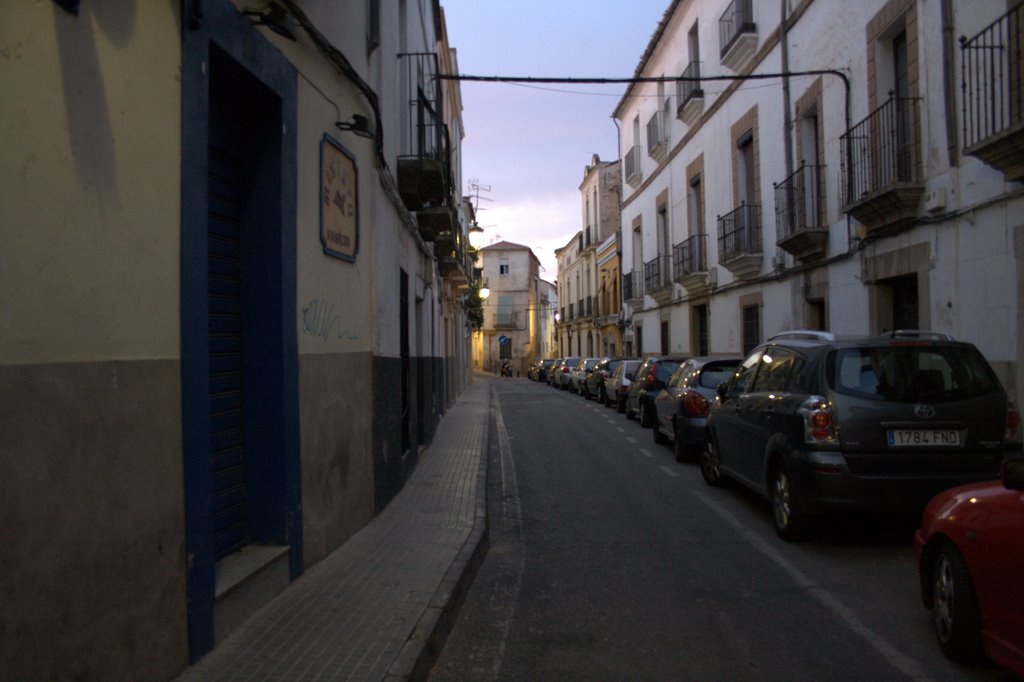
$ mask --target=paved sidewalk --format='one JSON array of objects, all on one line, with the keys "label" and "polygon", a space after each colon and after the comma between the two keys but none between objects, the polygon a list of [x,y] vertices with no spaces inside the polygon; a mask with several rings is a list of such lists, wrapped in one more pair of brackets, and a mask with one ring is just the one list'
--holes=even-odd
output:
[{"label": "paved sidewalk", "polygon": [[384,680],[425,679],[450,628],[451,608],[458,601],[486,548],[486,455],[491,381],[478,375],[441,419],[434,438],[423,454],[410,479],[388,507],[335,552],[311,568],[200,661],[180,675],[178,682],[214,680]]}]

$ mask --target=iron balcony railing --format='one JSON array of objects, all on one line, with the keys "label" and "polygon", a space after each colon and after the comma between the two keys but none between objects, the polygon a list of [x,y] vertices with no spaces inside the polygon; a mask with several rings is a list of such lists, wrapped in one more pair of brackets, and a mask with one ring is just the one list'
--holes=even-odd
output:
[{"label": "iron balcony railing", "polygon": [[642,285],[641,272],[637,271],[622,274],[622,291],[624,300],[637,299],[643,297],[643,289]]},{"label": "iron balcony railing", "polygon": [[670,261],[668,256],[658,256],[644,264],[644,281],[645,291],[652,292],[668,285],[671,283],[669,268]]},{"label": "iron balcony railing", "polygon": [[775,186],[776,226],[778,232],[777,237],[780,242],[808,229],[820,229],[825,225],[824,204],[824,175],[825,166],[820,165],[802,164],[793,174]]},{"label": "iron balcony railing", "polygon": [[720,48],[720,54],[724,57],[729,51],[735,41],[741,34],[756,31],[756,26],[753,21],[752,0],[733,0],[719,20]]},{"label": "iron balcony railing", "polygon": [[626,154],[625,159],[625,178],[627,183],[640,176],[640,145],[633,145]]},{"label": "iron balcony railing", "polygon": [[722,263],[741,256],[758,254],[762,253],[762,242],[760,224],[760,206],[753,204],[742,204],[737,209],[718,218],[719,242],[719,258]]},{"label": "iron balcony railing", "polygon": [[964,146],[970,148],[980,142],[997,135],[1024,122],[1024,3],[1019,3],[1006,14],[970,39],[961,36],[962,73]]},{"label": "iron balcony railing", "polygon": [[707,272],[706,234],[696,234],[673,247],[673,269],[676,282],[683,278],[696,273]]},{"label": "iron balcony railing", "polygon": [[919,157],[920,133],[919,100],[915,98],[900,98],[892,97],[840,138],[843,173],[844,205],[855,203],[879,190],[889,188],[898,183],[917,182],[919,173],[917,161]]},{"label": "iron balcony railing", "polygon": [[444,122],[440,81],[436,78],[439,70],[437,53],[402,53],[398,55],[404,67],[403,78],[409,93],[406,105],[408,110],[403,123],[406,128],[401,144],[399,156],[404,157],[431,158],[445,158],[449,149],[447,128]]},{"label": "iron balcony railing", "polygon": [[649,155],[655,154],[661,147],[664,143],[664,128],[662,111],[659,110],[654,113],[649,120],[646,127],[648,151]]},{"label": "iron balcony railing", "polygon": [[700,61],[692,61],[682,73],[683,80],[677,81],[677,92],[678,106],[682,107],[691,99],[704,96],[700,80],[685,80],[688,79],[699,79],[701,75]]},{"label": "iron balcony railing", "polygon": [[494,324],[494,329],[514,329],[518,328],[519,315],[518,311],[500,311],[495,313]]}]

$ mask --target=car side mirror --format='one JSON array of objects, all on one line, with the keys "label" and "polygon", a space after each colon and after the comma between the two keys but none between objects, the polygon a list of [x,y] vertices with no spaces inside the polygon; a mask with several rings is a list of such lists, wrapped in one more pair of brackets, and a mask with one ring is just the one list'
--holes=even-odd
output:
[{"label": "car side mirror", "polygon": [[725,398],[728,390],[726,381],[721,383],[719,383],[716,389],[716,392],[719,398]]},{"label": "car side mirror", "polygon": [[1009,459],[1004,462],[1003,471],[1003,482],[1005,487],[1010,490],[1024,490],[1024,459]]}]

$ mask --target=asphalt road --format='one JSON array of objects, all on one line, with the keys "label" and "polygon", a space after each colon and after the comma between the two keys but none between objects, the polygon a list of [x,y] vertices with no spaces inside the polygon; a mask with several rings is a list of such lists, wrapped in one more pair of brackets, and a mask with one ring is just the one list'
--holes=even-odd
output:
[{"label": "asphalt road", "polygon": [[489,474],[490,549],[476,576],[432,676],[432,680],[974,680],[1012,680],[995,668],[958,666],[941,656],[919,597],[910,535],[912,527],[875,520],[843,523],[809,541],[791,545],[776,538],[765,501],[734,486],[721,491],[704,485],[696,465],[675,463],[669,446],[655,445],[650,431],[611,409],[541,384],[519,379],[493,379],[497,407],[491,420]]}]

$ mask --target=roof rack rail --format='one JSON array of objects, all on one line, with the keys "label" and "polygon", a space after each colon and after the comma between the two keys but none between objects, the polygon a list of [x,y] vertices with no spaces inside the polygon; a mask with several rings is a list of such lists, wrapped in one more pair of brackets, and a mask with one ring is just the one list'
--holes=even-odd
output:
[{"label": "roof rack rail", "polygon": [[955,341],[951,334],[940,332],[935,332],[927,330],[900,329],[886,333],[883,335],[893,339],[900,338],[930,338],[938,340],[951,341]]},{"label": "roof rack rail", "polygon": [[818,330],[791,330],[778,333],[770,337],[768,341],[784,338],[797,339],[805,339],[825,341],[835,341],[835,337],[832,333]]}]

